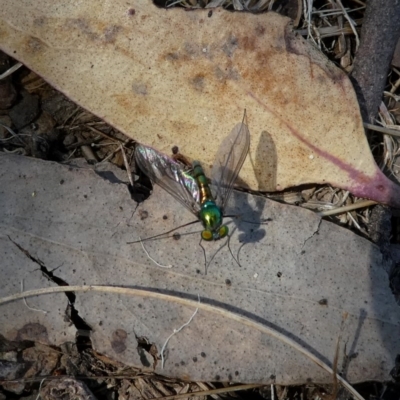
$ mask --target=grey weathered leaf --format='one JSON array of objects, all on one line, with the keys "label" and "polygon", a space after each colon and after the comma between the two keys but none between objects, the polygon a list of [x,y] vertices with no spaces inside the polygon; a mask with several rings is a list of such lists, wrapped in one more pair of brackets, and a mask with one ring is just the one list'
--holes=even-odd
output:
[{"label": "grey weathered leaf", "polygon": [[[20,277],[31,276],[28,288],[47,286],[34,264],[11,241],[16,242],[49,269],[69,284],[93,284],[151,288],[164,292],[215,304],[273,327],[295,339],[328,363],[332,362],[344,312],[349,314],[343,328],[339,365],[342,366],[344,343],[348,355],[354,355],[346,369],[346,378],[353,382],[388,379],[400,347],[398,334],[399,320],[398,307],[389,288],[386,265],[378,248],[364,238],[326,221],[309,211],[241,193],[234,193],[229,212],[242,215],[231,224],[230,248],[235,256],[239,253],[240,268],[234,261],[224,241],[203,244],[209,259],[222,247],[209,266],[208,274],[204,276],[204,260],[198,233],[185,236],[180,228],[181,237],[144,242],[148,253],[159,263],[173,266],[168,269],[159,267],[146,255],[140,244],[128,245],[127,242],[159,233],[193,219],[171,196],[156,187],[152,196],[136,208],[118,171],[112,170],[107,173],[14,156],[0,155],[0,194],[2,201],[0,220],[2,234],[1,249],[8,261],[0,264],[1,275],[8,278],[1,282],[0,295],[20,292]],[[138,338],[146,338],[159,352],[167,337],[189,319],[194,310],[188,307],[147,298],[92,293],[77,293],[76,306],[81,316],[92,328],[92,341],[97,350],[127,364],[155,370],[159,373],[198,380],[231,380],[241,382],[269,382],[272,374],[278,383],[291,384],[303,382],[308,378],[321,382],[331,382],[332,377],[289,347],[266,335],[237,323],[200,310],[189,325],[168,341],[164,370],[138,342]],[[71,339],[64,321],[65,294],[28,299],[31,306],[51,311],[47,316],[26,308],[22,302],[3,305],[0,315],[0,333],[15,340],[25,325],[36,322],[47,328],[49,341],[56,344]],[[23,312],[23,319],[9,317],[14,312]],[[260,225],[267,217],[273,220]],[[199,230],[195,225],[186,230]]]}]

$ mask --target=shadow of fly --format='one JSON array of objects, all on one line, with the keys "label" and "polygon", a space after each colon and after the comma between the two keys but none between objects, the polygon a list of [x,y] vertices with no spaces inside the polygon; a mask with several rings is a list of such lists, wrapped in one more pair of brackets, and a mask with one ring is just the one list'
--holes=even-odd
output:
[{"label": "shadow of fly", "polygon": [[[184,165],[150,147],[140,144],[135,147],[135,157],[138,167],[155,183],[159,185],[196,216],[197,220],[191,223],[201,222],[203,226],[201,233],[201,240],[210,241],[215,241],[228,236],[229,232],[228,226],[223,223],[224,213],[235,182],[249,150],[250,140],[250,135],[247,125],[245,124],[246,116],[245,112],[241,123],[237,124],[222,142],[218,150],[211,174],[211,186],[199,161],[194,161],[190,167]],[[148,240],[171,233],[174,229],[143,240]]]}]

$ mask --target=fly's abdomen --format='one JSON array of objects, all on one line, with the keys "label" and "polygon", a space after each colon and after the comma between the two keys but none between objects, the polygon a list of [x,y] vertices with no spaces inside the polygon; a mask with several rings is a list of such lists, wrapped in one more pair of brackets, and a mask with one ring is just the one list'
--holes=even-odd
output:
[{"label": "fly's abdomen", "polygon": [[193,165],[193,177],[197,182],[199,188],[200,194],[200,204],[202,205],[207,201],[213,201],[213,197],[210,188],[208,184],[208,181],[204,173],[203,169],[198,161],[194,161],[192,165]]},{"label": "fly's abdomen", "polygon": [[213,198],[207,179],[199,162],[195,161],[193,164],[193,171],[192,175],[199,187],[201,209],[199,213],[199,217],[202,222],[205,229],[202,231],[201,235],[203,239],[208,241],[213,240],[217,240],[224,237],[228,234],[228,228],[226,225],[222,225],[223,219],[221,208],[217,206]]}]

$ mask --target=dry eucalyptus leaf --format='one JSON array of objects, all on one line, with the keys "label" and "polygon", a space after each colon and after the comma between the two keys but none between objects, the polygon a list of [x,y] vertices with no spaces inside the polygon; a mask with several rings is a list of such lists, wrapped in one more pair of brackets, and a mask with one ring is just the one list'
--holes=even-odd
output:
[{"label": "dry eucalyptus leaf", "polygon": [[[41,273],[32,263],[32,257],[40,260],[44,266],[70,285],[90,284],[148,288],[179,297],[192,299],[221,307],[274,328],[295,340],[329,364],[334,360],[337,337],[342,334],[339,370],[346,358],[345,375],[352,382],[371,380],[387,380],[400,350],[400,337],[394,334],[399,328],[400,318],[397,305],[389,287],[385,261],[375,245],[351,232],[321,219],[311,211],[278,203],[256,196],[234,192],[227,212],[239,218],[226,218],[231,232],[229,247],[226,239],[203,245],[209,265],[208,274],[204,275],[204,253],[199,243],[201,227],[197,224],[178,230],[180,236],[143,242],[147,255],[140,243],[126,244],[131,241],[161,233],[193,220],[193,216],[169,195],[157,187],[151,197],[136,208],[118,170],[98,171],[9,155],[0,155],[2,206],[0,210],[1,250],[9,262],[0,263],[0,274],[8,279],[1,281],[0,296],[20,292],[19,280],[31,271],[29,289],[46,287],[47,283],[39,280]],[[161,368],[160,351],[167,338],[190,319],[195,309],[180,304],[143,297],[131,297],[100,292],[78,293],[75,306],[80,316],[92,327],[91,338],[96,350],[118,361],[166,375],[201,381],[211,380],[291,384],[304,383],[309,377],[317,382],[332,382],[332,377],[296,351],[272,337],[234,321],[199,309],[190,324],[169,340],[165,353],[165,366]],[[0,333],[13,340],[23,326],[40,321],[54,343],[70,339],[64,325],[64,309],[56,301],[67,301],[64,294],[28,298],[29,305],[50,311],[48,316],[25,307],[22,302],[1,305]],[[12,318],[11,311],[24,314],[24,320]],[[23,254],[13,241],[27,252]],[[341,332],[342,318],[347,315]]]},{"label": "dry eucalyptus leaf", "polygon": [[348,77],[331,63],[315,48],[293,32],[289,19],[273,13],[254,15],[247,13],[234,13],[221,9],[207,10],[159,9],[150,0],[138,0],[132,6],[122,0],[105,1],[65,2],[51,0],[25,1],[1,0],[0,48],[25,64],[75,101],[135,139],[167,153],[176,144],[187,157],[204,162],[207,170],[213,162],[218,145],[247,110],[251,137],[251,150],[240,175],[243,184],[255,189],[272,191],[307,183],[328,183],[348,190],[359,196],[400,207],[400,188],[387,179],[376,166],[366,140],[356,97]]}]

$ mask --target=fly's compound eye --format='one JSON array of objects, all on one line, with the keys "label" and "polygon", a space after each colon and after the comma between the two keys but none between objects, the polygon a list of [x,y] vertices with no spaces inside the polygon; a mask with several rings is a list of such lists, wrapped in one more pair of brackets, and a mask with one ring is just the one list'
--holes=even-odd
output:
[{"label": "fly's compound eye", "polygon": [[213,235],[211,231],[207,230],[203,230],[201,233],[201,236],[203,240],[208,241],[209,241],[213,240]]},{"label": "fly's compound eye", "polygon": [[219,237],[222,238],[223,238],[228,235],[229,229],[226,225],[224,225],[220,227],[218,233],[219,233]]}]

